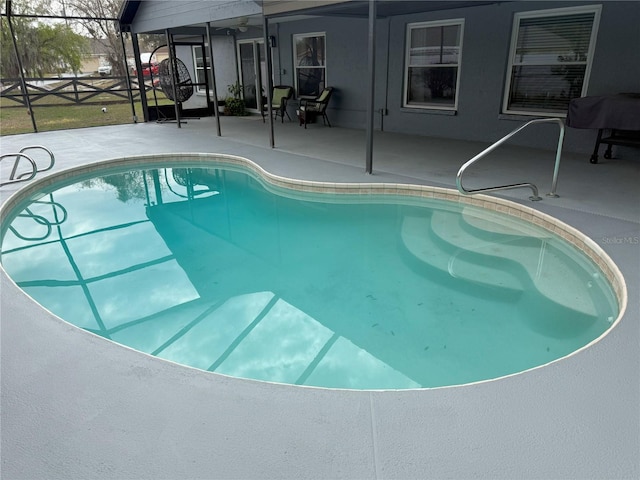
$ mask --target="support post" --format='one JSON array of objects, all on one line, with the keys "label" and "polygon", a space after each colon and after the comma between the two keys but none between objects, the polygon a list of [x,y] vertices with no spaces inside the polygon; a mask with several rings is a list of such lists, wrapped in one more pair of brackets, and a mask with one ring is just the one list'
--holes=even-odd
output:
[{"label": "support post", "polygon": [[28,113],[31,119],[34,133],[38,133],[36,122],[30,101],[21,58],[18,48],[12,21],[12,14],[11,10],[12,4],[11,0],[7,0],[6,5],[6,14],[12,40],[19,70],[20,70],[21,87],[25,104],[27,107]]},{"label": "support post", "polygon": [[134,61],[136,66],[137,78],[139,87],[141,103],[143,114],[144,121],[147,122],[149,121],[148,105],[146,91],[142,69],[141,64],[140,51],[138,39],[138,36],[132,32],[131,37],[134,55]]},{"label": "support post", "polygon": [[175,48],[172,41],[172,37],[169,29],[165,29],[165,34],[168,48],[169,58],[169,72],[171,80],[171,84],[174,100],[174,108],[176,117],[177,127],[181,129],[181,124],[177,91],[176,82],[177,65],[175,61],[176,57],[175,52]]},{"label": "support post", "polygon": [[366,125],[366,163],[365,172],[372,175],[373,151],[374,109],[375,95],[375,32],[377,12],[376,5],[376,0],[369,0],[368,35],[368,71],[369,75],[368,86],[367,110]]},{"label": "support post", "polygon": [[[269,135],[271,148],[275,147],[273,114],[272,116],[273,109],[271,101],[272,91],[272,72],[273,68],[271,58],[271,47],[268,36],[268,19],[263,13],[263,29],[264,49],[266,58],[267,72],[267,77],[266,81],[267,87],[267,110],[269,121]],[[260,103],[260,108],[263,109],[261,94],[258,95]]]},{"label": "support post", "polygon": [[206,22],[206,29],[207,39],[209,47],[209,52],[211,68],[212,82],[213,101],[214,107],[214,116],[216,120],[216,124],[217,136],[221,136],[221,128],[219,110],[217,90],[214,61],[213,46],[211,29],[210,22]]},{"label": "support post", "polygon": [[127,62],[126,51],[122,29],[119,32],[123,56],[123,64],[125,79],[126,77],[127,90],[132,112],[132,118],[134,123],[137,123],[137,117],[133,97],[131,83],[129,75],[128,63]]}]

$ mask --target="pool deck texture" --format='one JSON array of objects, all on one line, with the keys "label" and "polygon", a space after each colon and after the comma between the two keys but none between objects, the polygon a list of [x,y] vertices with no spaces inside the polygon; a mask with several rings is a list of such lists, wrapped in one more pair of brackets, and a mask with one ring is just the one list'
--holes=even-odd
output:
[{"label": "pool deck texture", "polygon": [[[467,386],[407,391],[350,391],[288,386],[227,377],[181,366],[128,349],[75,327],[48,313],[17,288],[1,270],[1,479],[339,479],[443,479],[640,479],[640,150],[622,150],[623,157],[589,164],[589,154],[563,154],[556,199],[543,196],[550,190],[555,152],[503,146],[470,170],[465,184],[470,188],[530,181],[539,186],[543,201],[531,203],[527,189],[505,191],[495,195],[548,213],[588,235],[615,261],[625,278],[630,299],[623,319],[605,337],[585,350],[546,366],[509,377]],[[56,167],[37,178],[81,164],[133,155],[196,152],[227,153],[246,157],[273,174],[299,179],[335,182],[394,182],[454,188],[457,168],[491,143],[462,142],[378,132],[375,137],[374,175],[364,174],[365,132],[311,124],[306,131],[293,122],[275,123],[276,149],[269,148],[267,127],[259,117],[241,118],[222,117],[222,137],[216,137],[213,119],[190,120],[179,130],[175,124],[148,123],[1,137],[1,153],[11,153],[29,145],[44,145],[56,154]],[[27,182],[0,188],[1,203]],[[11,166],[2,164],[2,179],[6,179]]]}]

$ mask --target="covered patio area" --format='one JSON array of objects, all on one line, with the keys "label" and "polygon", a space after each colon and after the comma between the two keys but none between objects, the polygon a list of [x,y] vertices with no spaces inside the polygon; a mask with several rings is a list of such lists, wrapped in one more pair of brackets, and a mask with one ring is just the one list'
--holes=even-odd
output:
[{"label": "covered patio area", "polygon": [[[2,470],[3,478],[95,479],[222,478],[635,478],[639,477],[640,376],[640,223],[638,182],[640,173],[637,151],[624,150],[624,157],[589,164],[589,154],[563,154],[556,199],[544,196],[551,188],[555,156],[553,151],[504,145],[470,169],[464,184],[472,188],[523,182],[536,183],[544,200],[531,203],[527,189],[507,190],[496,195],[549,214],[587,234],[613,259],[625,277],[630,298],[623,319],[610,333],[589,348],[547,366],[505,378],[467,386],[407,391],[350,391],[288,386],[233,378],[184,367],[122,347],[67,324],[35,304],[1,270]],[[373,175],[365,174],[365,131],[312,125],[305,130],[295,122],[274,122],[276,149],[269,146],[269,125],[258,116],[221,118],[222,137],[216,136],[214,118],[190,119],[179,128],[169,123],[147,123],[2,137],[2,154],[31,145],[44,145],[56,154],[56,167],[42,176],[79,165],[127,156],[193,152],[227,153],[247,157],[271,173],[292,178],[330,182],[410,183],[455,188],[456,173],[462,164],[489,145],[485,143],[376,132],[373,139]],[[19,185],[1,187],[0,200],[3,204]],[[3,180],[11,167],[2,162]]]}]

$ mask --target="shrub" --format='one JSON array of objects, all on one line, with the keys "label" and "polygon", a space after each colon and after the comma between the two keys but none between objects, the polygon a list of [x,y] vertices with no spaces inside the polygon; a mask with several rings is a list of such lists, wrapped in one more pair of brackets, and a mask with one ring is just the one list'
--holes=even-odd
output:
[{"label": "shrub", "polygon": [[229,85],[228,90],[231,95],[225,99],[225,106],[224,111],[225,115],[229,115],[242,116],[247,115],[245,107],[245,103],[241,96],[242,86],[238,83],[232,84],[234,85]]}]

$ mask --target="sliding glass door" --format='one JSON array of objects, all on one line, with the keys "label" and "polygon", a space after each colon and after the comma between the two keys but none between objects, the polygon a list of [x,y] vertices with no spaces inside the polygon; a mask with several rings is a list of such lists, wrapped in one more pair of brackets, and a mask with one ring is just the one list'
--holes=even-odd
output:
[{"label": "sliding glass door", "polygon": [[240,40],[237,44],[237,51],[240,81],[242,86],[242,94],[245,101],[246,108],[250,111],[259,112],[262,106],[262,97],[266,95],[266,66],[263,40],[258,39]]}]

